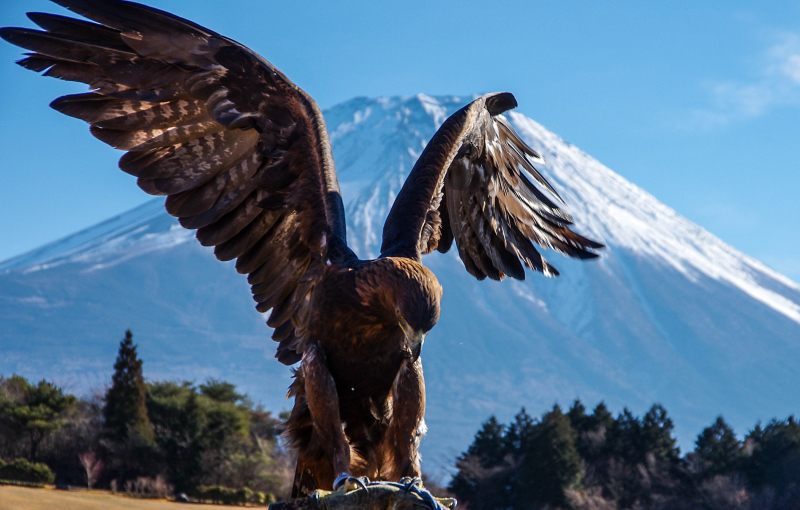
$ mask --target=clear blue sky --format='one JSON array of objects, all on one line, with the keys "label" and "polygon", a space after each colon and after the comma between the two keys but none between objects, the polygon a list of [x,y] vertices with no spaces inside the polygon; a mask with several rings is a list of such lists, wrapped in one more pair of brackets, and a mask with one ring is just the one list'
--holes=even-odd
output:
[{"label": "clear blue sky", "polygon": [[[475,2],[464,1],[338,2],[243,0],[152,0],[150,4],[183,16],[248,45],[276,65],[326,108],[354,96],[468,94],[507,89],[516,95],[522,111],[732,245],[800,282],[800,3],[794,1],[588,2],[565,1]],[[46,105],[58,95],[85,91],[82,86],[40,77],[13,64],[21,50],[3,42],[0,46],[0,179],[0,261],[99,222],[150,199],[134,185],[134,179],[115,168],[120,153],[91,138],[84,123],[57,114]],[[64,13],[60,7],[42,0],[1,0],[0,26],[34,26],[23,15],[30,10]]]}]

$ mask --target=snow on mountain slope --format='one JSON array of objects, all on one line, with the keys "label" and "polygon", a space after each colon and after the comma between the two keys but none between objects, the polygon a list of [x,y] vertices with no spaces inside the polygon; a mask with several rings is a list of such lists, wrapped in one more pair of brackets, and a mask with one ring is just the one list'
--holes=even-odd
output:
[{"label": "snow on mountain slope", "polygon": [[[759,419],[787,416],[800,408],[800,286],[727,245],[532,120],[512,111],[508,116],[523,137],[548,161],[540,169],[564,198],[580,232],[608,244],[600,260],[583,262],[545,253],[563,276],[551,280],[529,272],[526,281],[479,282],[467,274],[454,250],[424,258],[445,288],[441,321],[429,335],[423,353],[428,394],[428,438],[423,441],[427,469],[446,469],[490,413],[506,422],[523,405],[534,415],[557,402],[566,407],[577,397],[591,407],[602,399],[616,412],[626,405],[640,415],[655,401],[666,405],[683,448],[690,448],[697,433],[721,413],[742,434]],[[211,376],[230,380],[275,411],[290,405],[284,398],[290,371],[271,358],[275,350],[262,316],[255,312],[244,278],[216,260],[162,211],[159,199],[128,213],[0,265],[0,373],[53,378],[78,392],[104,383],[110,375],[118,340],[129,326],[134,332],[148,377],[201,380]],[[354,99],[325,112],[348,215],[348,242],[363,259],[377,255],[384,218],[416,158],[442,121],[470,98],[436,98],[420,95],[406,98]]]},{"label": "snow on mountain slope", "polygon": [[[800,285],[751,258],[740,253],[700,227],[685,219],[650,195],[622,178],[577,148],[569,145],[534,121],[512,111],[510,116],[517,127],[546,159],[552,160],[548,167],[563,190],[563,197],[567,202],[577,204],[571,209],[576,217],[583,218],[589,230],[614,246],[627,249],[640,255],[670,265],[691,280],[699,272],[715,279],[729,283],[800,324],[800,307],[797,302]],[[778,283],[781,291],[794,292],[794,301],[763,285],[767,281]]]},{"label": "snow on mountain slope", "polygon": [[8,271],[21,268],[26,273],[49,269],[68,262],[95,262],[89,269],[98,269],[110,264],[122,263],[129,258],[155,250],[169,248],[194,239],[194,233],[184,229],[172,218],[164,213],[163,200],[156,199],[149,202],[128,212],[50,244],[6,261],[0,265],[0,271]]}]

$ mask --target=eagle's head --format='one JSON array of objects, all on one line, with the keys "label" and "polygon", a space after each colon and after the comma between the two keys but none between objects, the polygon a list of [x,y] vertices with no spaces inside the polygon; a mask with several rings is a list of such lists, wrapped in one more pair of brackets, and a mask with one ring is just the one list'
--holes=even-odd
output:
[{"label": "eagle's head", "polygon": [[421,264],[417,264],[418,268],[408,273],[409,278],[404,281],[396,293],[396,305],[395,314],[400,326],[403,331],[414,360],[419,357],[425,336],[436,323],[440,315],[440,302],[442,295],[442,288],[435,276]]}]

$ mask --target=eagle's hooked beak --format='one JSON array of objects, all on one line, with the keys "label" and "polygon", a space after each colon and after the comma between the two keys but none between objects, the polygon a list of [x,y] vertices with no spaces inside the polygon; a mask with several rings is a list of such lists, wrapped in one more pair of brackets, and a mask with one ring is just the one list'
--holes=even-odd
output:
[{"label": "eagle's hooked beak", "polygon": [[411,348],[412,358],[414,362],[419,358],[424,340],[426,332],[414,330],[406,321],[401,319],[400,324],[408,341]]}]

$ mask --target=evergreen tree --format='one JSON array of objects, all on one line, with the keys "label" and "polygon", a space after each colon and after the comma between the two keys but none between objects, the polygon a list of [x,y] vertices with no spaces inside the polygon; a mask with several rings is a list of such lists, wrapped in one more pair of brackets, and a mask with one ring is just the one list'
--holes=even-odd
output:
[{"label": "evergreen tree", "polygon": [[183,412],[179,413],[178,426],[179,435],[173,435],[168,437],[165,443],[168,461],[168,471],[171,479],[178,490],[185,491],[196,487],[202,472],[202,459],[204,451],[207,447],[207,441],[203,433],[207,425],[207,417],[200,405],[197,394],[193,390],[186,400]]},{"label": "evergreen tree", "polygon": [[505,429],[504,425],[498,422],[495,416],[491,416],[482,426],[476,435],[474,440],[467,451],[467,455],[475,456],[480,460],[480,464],[486,468],[497,466],[502,462],[504,446],[504,435]]},{"label": "evergreen tree", "polygon": [[77,404],[76,397],[64,393],[62,389],[42,379],[37,385],[32,385],[23,377],[14,375],[7,379],[0,376],[0,434],[8,436],[9,441],[19,443],[25,439],[28,443],[28,456],[31,461],[36,461],[39,446],[46,437],[65,425],[64,413]]},{"label": "evergreen tree", "polygon": [[465,453],[458,457],[456,461],[457,473],[450,482],[449,487],[460,499],[468,502],[470,510],[490,510],[507,507],[510,496],[508,478],[513,467],[505,462],[504,456],[506,440],[505,435],[505,426],[499,423],[495,416],[491,416],[482,426],[477,433],[473,442]]},{"label": "evergreen tree", "polygon": [[202,394],[213,400],[220,402],[225,402],[235,404],[247,398],[244,395],[240,394],[235,391],[235,385],[227,382],[218,380],[213,378],[209,378],[206,383],[199,386],[201,394]]},{"label": "evergreen tree", "polygon": [[146,443],[151,443],[153,439],[153,433],[152,426],[148,417],[146,403],[146,388],[142,373],[142,360],[138,359],[136,348],[132,341],[132,331],[127,330],[124,338],[120,343],[118,354],[114,367],[115,372],[112,378],[112,385],[106,393],[104,413],[106,434],[111,439],[118,442],[123,442],[129,439],[140,440]]},{"label": "evergreen tree", "polygon": [[577,435],[576,440],[576,446],[581,457],[585,459],[595,459],[600,453],[605,440],[605,430],[599,430],[592,415],[587,415],[585,407],[577,398],[567,413],[567,415],[572,426],[576,431]]},{"label": "evergreen tree", "polygon": [[[536,421],[523,410],[505,427],[492,418],[483,424],[469,450],[458,458],[458,471],[449,488],[472,510],[523,510],[570,507],[585,508],[754,508],[795,509],[800,498],[800,424],[793,415],[782,421],[773,419],[765,426],[758,424],[741,443],[721,416],[697,437],[695,452],[681,459],[673,434],[673,424],[662,405],[654,404],[641,419],[625,408],[615,420],[601,402],[590,416],[577,399],[566,414],[557,406]],[[578,447],[584,439],[592,447],[588,456]]]},{"label": "evergreen tree", "polygon": [[794,415],[783,421],[773,419],[762,429],[760,424],[747,436],[746,441],[753,444],[752,455],[746,460],[744,470],[751,487],[759,489],[769,485],[779,490],[792,486],[800,488],[800,425],[794,417]]},{"label": "evergreen tree", "polygon": [[495,480],[502,467],[498,467],[502,455],[505,427],[492,415],[481,427],[468,449],[456,459],[456,467],[458,471],[451,481],[448,488],[462,500],[469,502],[470,509],[479,510],[487,510],[498,508],[495,501],[499,496],[494,492],[497,487]]},{"label": "evergreen tree", "polygon": [[578,434],[591,430],[593,424],[592,423],[591,417],[586,414],[585,406],[581,403],[579,399],[575,399],[567,414],[571,424]]},{"label": "evergreen tree", "polygon": [[737,439],[733,430],[720,415],[713,424],[702,431],[696,440],[696,446],[695,453],[701,463],[701,473],[703,477],[711,477],[722,474],[727,474],[737,468],[742,456],[742,444]]},{"label": "evergreen tree", "polygon": [[667,416],[667,412],[663,406],[659,404],[654,404],[646,414],[643,419],[641,428],[642,436],[641,446],[644,456],[651,455],[658,461],[665,460],[674,461],[678,459],[680,454],[679,448],[676,445],[676,440],[672,435],[674,427],[672,420]]},{"label": "evergreen tree", "polygon": [[521,458],[522,452],[534,434],[535,426],[535,421],[527,413],[523,406],[520,411],[515,417],[514,422],[509,425],[503,442],[504,446],[503,450],[505,455],[509,455],[513,458]]},{"label": "evergreen tree", "polygon": [[612,415],[608,410],[605,404],[601,401],[595,408],[590,418],[590,428],[594,430],[599,430],[601,427],[605,430],[610,429],[614,422],[614,419]]},{"label": "evergreen tree", "polygon": [[508,425],[504,441],[505,465],[508,467],[502,478],[498,477],[497,482],[505,488],[502,499],[496,508],[506,509],[514,506],[514,502],[519,499],[518,494],[520,484],[524,482],[521,477],[522,473],[520,467],[525,458],[525,454],[535,436],[537,429],[537,422],[526,411],[523,406],[512,423]]},{"label": "evergreen tree", "polygon": [[230,470],[232,466],[231,454],[241,455],[252,432],[250,411],[247,407],[230,402],[232,394],[236,394],[234,386],[228,383],[219,382],[213,386],[227,388],[224,393],[211,392],[220,399],[212,398],[197,389],[190,383],[157,382],[147,385],[148,395],[148,412],[157,434],[155,440],[163,453],[169,480],[178,492],[190,492],[199,485],[209,483],[218,484],[226,469]]},{"label": "evergreen tree", "polygon": [[519,481],[513,508],[528,509],[538,505],[567,506],[565,491],[578,483],[581,475],[581,466],[580,459],[575,443],[577,435],[568,418],[561,410],[556,404],[551,411],[543,416],[541,421],[536,425],[533,437],[523,452],[524,456],[520,468]]},{"label": "evergreen tree", "polygon": [[591,415],[585,414],[585,408],[577,399],[568,413],[571,422],[578,433],[576,445],[582,458],[589,462],[595,462],[605,452],[608,432],[614,423],[614,419],[603,402],[598,403]]},{"label": "evergreen tree", "polygon": [[644,462],[646,455],[643,448],[642,441],[642,424],[640,420],[632,414],[627,406],[616,418],[608,431],[608,437],[606,443],[608,453],[619,458],[627,464],[635,464]]}]

